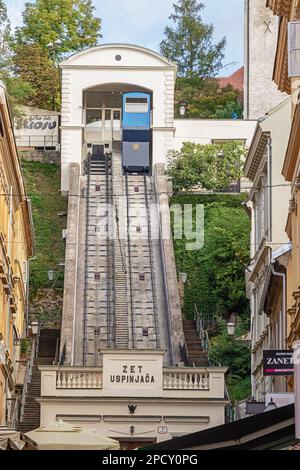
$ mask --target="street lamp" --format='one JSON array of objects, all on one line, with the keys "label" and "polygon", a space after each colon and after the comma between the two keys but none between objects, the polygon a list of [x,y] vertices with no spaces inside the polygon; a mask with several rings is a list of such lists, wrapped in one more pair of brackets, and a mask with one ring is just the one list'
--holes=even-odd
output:
[{"label": "street lamp", "polygon": [[33,321],[31,324],[31,330],[33,335],[37,335],[38,331],[38,327],[39,325],[37,321]]},{"label": "street lamp", "polygon": [[55,271],[53,270],[49,270],[48,273],[48,277],[49,281],[53,281],[55,277]]},{"label": "street lamp", "polygon": [[187,281],[187,273],[181,273],[179,274],[181,283],[185,284]]},{"label": "street lamp", "polygon": [[[59,39],[54,40],[56,41],[50,42],[48,43],[46,47],[47,47],[51,50],[53,54],[53,59],[52,57],[53,62],[53,66],[55,69],[56,65],[56,53],[57,47],[63,42]],[[54,90],[52,98],[52,106],[54,112],[55,110],[55,101],[56,95]]]},{"label": "street lamp", "polygon": [[183,104],[180,108],[180,116],[184,117],[186,112],[186,108]]},{"label": "street lamp", "polygon": [[235,335],[236,325],[236,316],[237,316],[234,312],[232,315],[231,313],[229,320],[227,324],[227,329],[228,335],[233,337]]}]

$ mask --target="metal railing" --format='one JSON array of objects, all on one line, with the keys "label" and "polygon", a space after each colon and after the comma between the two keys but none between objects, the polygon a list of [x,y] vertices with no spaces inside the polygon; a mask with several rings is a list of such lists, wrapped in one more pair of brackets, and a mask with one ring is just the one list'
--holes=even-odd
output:
[{"label": "metal railing", "polygon": [[204,329],[203,324],[203,320],[201,314],[200,314],[196,305],[194,305],[194,319],[196,323],[196,327],[199,334],[199,337],[202,343],[203,350],[204,350],[208,352],[210,348],[210,342],[208,333],[206,329]]},{"label": "metal railing", "polygon": [[32,342],[30,359],[27,363],[26,369],[25,376],[24,384],[20,401],[20,415],[17,419],[22,422],[23,418],[27,392],[28,390],[28,385],[30,384],[31,380],[34,363],[38,353],[39,344],[40,332],[40,324],[37,335],[34,338]]},{"label": "metal railing", "polygon": [[50,136],[44,135],[38,136],[34,135],[24,136],[20,135],[19,137],[18,134],[15,138],[17,147],[33,147],[36,149],[41,149],[45,150],[51,148],[51,149],[55,148],[55,149],[60,145],[59,138],[58,136]]}]

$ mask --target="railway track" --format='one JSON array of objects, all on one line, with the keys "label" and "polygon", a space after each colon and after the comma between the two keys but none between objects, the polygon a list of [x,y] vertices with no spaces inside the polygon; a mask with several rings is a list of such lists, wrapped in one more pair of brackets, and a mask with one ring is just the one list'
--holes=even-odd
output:
[{"label": "railway track", "polygon": [[162,296],[162,279],[156,280],[158,257],[158,250],[153,247],[152,232],[152,203],[156,203],[151,176],[144,174],[122,174],[121,159],[117,155],[112,158],[107,156],[105,161],[89,161],[87,169],[88,174],[85,180],[85,234],[82,336],[82,359],[83,365],[92,367],[101,365],[101,350],[106,348],[127,349],[156,349],[161,347],[160,325],[161,325],[160,313],[163,309],[161,299],[157,300],[157,295]]}]

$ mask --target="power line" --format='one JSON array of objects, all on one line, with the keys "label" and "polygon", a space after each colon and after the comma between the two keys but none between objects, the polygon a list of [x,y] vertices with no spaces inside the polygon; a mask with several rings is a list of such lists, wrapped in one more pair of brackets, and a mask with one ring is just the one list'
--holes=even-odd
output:
[{"label": "power line", "polygon": [[[244,192],[239,192],[235,193],[227,191],[221,191],[223,190],[211,192],[200,192],[200,188],[198,193],[187,191],[180,191],[174,194],[174,196],[179,195],[227,195],[242,195]],[[36,194],[28,192],[27,194],[9,193],[0,193],[0,196],[8,196],[19,197],[25,199]],[[282,184],[270,185],[261,186],[260,189],[274,188],[281,187],[292,187],[291,183]],[[41,195],[44,196],[55,197],[59,196],[64,197],[63,195],[57,194],[42,192]],[[68,194],[67,197],[78,197],[86,200],[86,195],[72,194]],[[95,196],[90,196],[90,199],[95,199],[99,197],[103,197],[103,193]],[[247,189],[251,190],[254,186],[245,186],[241,189]],[[118,196],[126,196],[122,193],[114,195]],[[169,194],[166,192],[162,192],[158,195]],[[142,195],[144,193],[139,193]]]}]

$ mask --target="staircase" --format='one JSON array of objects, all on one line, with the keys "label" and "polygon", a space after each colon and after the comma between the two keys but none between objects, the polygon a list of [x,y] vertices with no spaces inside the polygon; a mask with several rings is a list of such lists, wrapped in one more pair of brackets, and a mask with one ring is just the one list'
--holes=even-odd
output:
[{"label": "staircase", "polygon": [[89,166],[90,164],[90,175],[105,175],[106,171],[106,156],[104,155],[92,155],[90,161]]},{"label": "staircase", "polygon": [[208,367],[209,365],[208,352],[203,349],[202,341],[199,337],[199,332],[197,329],[195,320],[183,320],[183,327],[190,366],[201,367]]},{"label": "staircase", "polygon": [[55,358],[57,340],[60,334],[59,330],[44,329],[40,331],[39,347],[37,357],[34,362],[32,373],[31,380],[28,386],[25,402],[23,417],[22,421],[17,424],[17,431],[27,432],[35,429],[40,426],[40,404],[35,400],[40,397],[41,391],[41,374],[38,368],[41,365],[52,365]]}]

